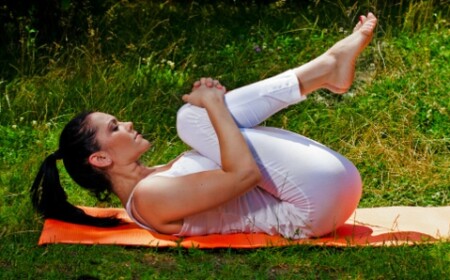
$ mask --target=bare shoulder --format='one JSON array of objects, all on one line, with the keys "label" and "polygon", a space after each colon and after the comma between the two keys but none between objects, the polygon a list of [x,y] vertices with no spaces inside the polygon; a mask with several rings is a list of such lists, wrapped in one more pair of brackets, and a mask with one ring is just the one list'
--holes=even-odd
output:
[{"label": "bare shoulder", "polygon": [[170,219],[170,210],[167,206],[171,204],[172,196],[170,193],[171,178],[153,176],[143,179],[135,188],[133,198],[133,208],[135,216],[138,216],[143,223],[149,225],[160,233],[173,234],[177,233],[181,230],[182,224],[182,220],[174,220]]},{"label": "bare shoulder", "polygon": [[170,180],[166,180],[169,178],[164,177],[154,176],[150,176],[145,178],[138,183],[134,189],[133,200],[135,203],[144,202],[148,202],[145,204],[150,204],[150,202],[154,201],[160,201],[161,197],[159,196],[164,196],[164,189],[166,185],[170,183]]},{"label": "bare shoulder", "polygon": [[133,202],[136,209],[140,212],[151,212],[157,215],[152,215],[153,216],[162,216],[156,214],[160,211],[164,211],[165,200],[170,199],[170,194],[167,193],[169,187],[171,183],[171,178],[162,177],[154,176],[149,176],[139,182],[136,186],[134,190],[133,198]]},{"label": "bare shoulder", "polygon": [[219,206],[228,201],[240,195],[257,184],[257,178],[248,172],[226,172],[221,169],[215,169],[185,175],[177,177],[150,176],[142,180],[135,188],[133,200],[133,206],[135,210],[146,224],[150,225],[158,231],[166,233],[178,233],[181,228],[184,219]]}]

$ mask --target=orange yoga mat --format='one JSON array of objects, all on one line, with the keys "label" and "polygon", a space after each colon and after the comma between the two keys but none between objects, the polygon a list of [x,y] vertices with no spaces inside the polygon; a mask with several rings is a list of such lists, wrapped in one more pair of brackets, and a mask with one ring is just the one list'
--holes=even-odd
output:
[{"label": "orange yoga mat", "polygon": [[46,219],[39,241],[39,245],[55,243],[76,244],[100,244],[134,246],[165,247],[179,246],[188,248],[192,247],[203,248],[253,248],[273,246],[286,246],[298,244],[330,246],[391,246],[407,244],[417,244],[441,241],[450,241],[450,206],[445,207],[389,207],[357,209],[349,220],[332,234],[319,238],[314,238],[294,240],[289,240],[279,236],[271,236],[259,233],[197,236],[181,238],[169,235],[159,234],[140,228],[129,219],[124,209],[114,208],[99,208],[81,207],[88,213],[92,215],[116,215],[129,223],[111,228],[102,228],[73,224],[51,219]]}]

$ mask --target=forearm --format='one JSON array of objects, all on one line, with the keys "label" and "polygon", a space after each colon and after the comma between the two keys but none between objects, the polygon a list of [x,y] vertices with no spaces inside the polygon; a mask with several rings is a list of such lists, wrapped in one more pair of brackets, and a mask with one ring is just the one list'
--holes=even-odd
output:
[{"label": "forearm", "polygon": [[218,82],[202,78],[198,83],[194,84],[194,90],[189,94],[182,96],[183,100],[191,104],[205,109],[208,115],[208,117],[217,136],[218,140],[222,170],[228,175],[227,179],[233,181],[235,186],[244,191],[253,186],[259,181],[261,175],[251,152],[240,130],[234,120],[225,103],[224,98],[225,90]]},{"label": "forearm", "polygon": [[210,120],[215,130],[219,142],[222,166],[223,170],[227,172],[242,171],[250,169],[258,170],[256,163],[246,142],[230,113],[222,97],[217,96],[217,97],[206,100],[204,104],[204,107],[207,111]]}]

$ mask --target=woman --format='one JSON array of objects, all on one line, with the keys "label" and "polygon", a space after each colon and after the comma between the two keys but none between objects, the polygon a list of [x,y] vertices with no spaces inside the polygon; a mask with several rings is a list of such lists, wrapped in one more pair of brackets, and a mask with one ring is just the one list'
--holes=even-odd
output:
[{"label": "woman", "polygon": [[142,227],[162,233],[183,236],[218,233],[261,232],[295,238],[326,235],[345,222],[357,206],[361,195],[361,178],[353,164],[337,153],[305,137],[280,129],[257,126],[264,120],[281,109],[304,100],[307,95],[320,88],[325,88],[337,93],[343,93],[349,88],[353,79],[355,59],[370,42],[377,20],[372,13],[361,17],[352,34],[336,44],[321,56],[306,64],[266,80],[225,93],[225,88],[217,81],[206,77],[194,83],[192,92],[181,97],[186,103],[177,114],[177,128],[180,138],[194,149],[163,166],[147,167],[139,162],[140,157],[149,149],[150,143],[134,130],[131,122],[120,122],[111,115],[98,112],[84,113],[68,123],[61,135],[59,149],[44,161],[32,187],[32,198],[34,205],[45,217],[98,226],[109,226],[120,222],[114,218],[98,218],[89,216],[69,203],[59,181],[56,161],[62,158],[68,172],[77,183],[100,196],[110,191],[117,195],[132,219]]}]

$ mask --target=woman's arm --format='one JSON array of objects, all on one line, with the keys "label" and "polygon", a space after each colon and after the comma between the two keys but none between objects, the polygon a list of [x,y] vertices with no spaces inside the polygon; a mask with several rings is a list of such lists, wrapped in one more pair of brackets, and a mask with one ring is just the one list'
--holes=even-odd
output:
[{"label": "woman's arm", "polygon": [[225,89],[216,81],[202,78],[201,82],[195,84],[191,94],[183,96],[184,101],[197,106],[205,108],[217,135],[220,149],[222,169],[207,171],[174,178],[164,177],[150,177],[140,182],[136,188],[133,200],[134,210],[143,221],[162,233],[177,233],[181,227],[183,218],[218,206],[242,194],[257,185],[261,177],[259,170],[243,136],[235,123],[224,102]]}]

